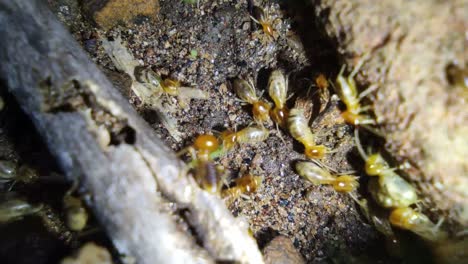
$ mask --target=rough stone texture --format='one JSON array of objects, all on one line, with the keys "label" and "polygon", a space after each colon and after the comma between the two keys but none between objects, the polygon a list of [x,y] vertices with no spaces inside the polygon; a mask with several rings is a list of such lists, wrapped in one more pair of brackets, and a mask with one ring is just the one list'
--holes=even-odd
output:
[{"label": "rough stone texture", "polygon": [[126,24],[135,22],[139,18],[145,17],[149,19],[156,19],[159,11],[159,0],[87,0],[82,2],[83,8],[86,15],[92,18],[97,25],[102,28],[108,29],[120,23]]},{"label": "rough stone texture", "polygon": [[280,235],[275,238],[271,241],[269,243],[263,250],[264,258],[266,264],[303,264],[304,262],[303,258],[298,252],[289,238]]}]

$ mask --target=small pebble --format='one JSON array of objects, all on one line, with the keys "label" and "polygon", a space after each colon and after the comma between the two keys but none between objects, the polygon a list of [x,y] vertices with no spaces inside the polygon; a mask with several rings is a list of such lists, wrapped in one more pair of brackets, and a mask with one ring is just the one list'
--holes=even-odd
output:
[{"label": "small pebble", "polygon": [[267,245],[263,250],[265,264],[300,264],[305,263],[303,258],[294,246],[291,240],[287,237],[281,235],[276,237],[271,241]]}]

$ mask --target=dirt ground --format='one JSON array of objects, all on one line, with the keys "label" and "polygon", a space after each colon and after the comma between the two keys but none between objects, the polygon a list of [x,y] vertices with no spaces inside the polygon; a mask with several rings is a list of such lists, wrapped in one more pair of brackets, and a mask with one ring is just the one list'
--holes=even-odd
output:
[{"label": "dirt ground", "polygon": [[[301,45],[290,45],[294,41],[300,41],[299,32],[292,30],[294,22],[284,15],[278,4],[265,5],[270,11],[270,16],[278,19],[274,25],[279,37],[274,40],[265,35],[256,24],[252,23],[245,3],[234,4],[224,1],[213,1],[209,4],[203,4],[198,8],[179,1],[161,2],[160,19],[156,24],[145,23],[127,28],[118,28],[106,33],[113,36],[121,35],[128,44],[135,57],[162,74],[170,76],[209,93],[210,100],[193,100],[187,109],[178,109],[170,114],[178,121],[179,129],[183,134],[183,140],[179,143],[174,141],[155,119],[150,109],[138,108],[163,138],[175,151],[190,144],[196,135],[203,133],[214,133],[228,129],[240,129],[252,123],[249,106],[243,106],[230,87],[230,80],[238,76],[249,76],[255,78],[258,90],[267,98],[266,86],[270,70],[280,68],[292,74],[290,92],[296,94],[287,102],[292,106],[294,101],[312,83],[302,78],[312,79],[321,70],[314,66],[324,62],[310,61]],[[363,223],[358,208],[349,196],[339,194],[328,187],[313,186],[300,178],[291,168],[295,161],[303,159],[301,146],[284,131],[276,132],[275,127],[270,127],[272,135],[264,142],[250,146],[241,146],[218,161],[230,170],[232,178],[238,177],[239,173],[251,173],[264,178],[262,188],[248,199],[239,198],[231,207],[233,214],[246,217],[261,247],[278,234],[288,236],[308,261],[313,262],[327,261],[330,251],[345,248],[353,255],[360,255],[369,251],[379,237],[370,226]],[[314,123],[314,131],[320,135],[319,140],[336,152],[326,158],[325,164],[339,171],[354,170],[346,160],[353,143],[350,137],[351,129],[336,119],[340,114],[336,104],[331,104],[322,121]],[[112,68],[102,56],[97,48],[97,59],[102,66]],[[197,59],[190,58],[190,50],[197,50]],[[316,95],[311,101],[320,102]],[[176,104],[175,98],[169,98]]]},{"label": "dirt ground", "polygon": [[[361,175],[363,163],[354,147],[353,128],[345,124],[340,115],[342,105],[328,98],[322,99],[312,81],[320,72],[332,79],[342,66],[333,44],[321,34],[321,30],[303,19],[308,10],[303,10],[299,1],[287,4],[270,1],[259,3],[271,15],[276,38],[269,37],[250,18],[246,1],[200,1],[200,5],[166,0],[161,2],[157,21],[140,19],[134,24],[118,26],[108,31],[98,30],[80,16],[78,7],[74,1],[59,1],[51,6],[90,56],[104,71],[167,144],[176,152],[192,143],[196,135],[203,133],[217,134],[227,129],[242,129],[253,122],[249,106],[240,103],[230,84],[234,77],[254,77],[258,92],[263,93],[263,98],[270,101],[266,89],[269,73],[275,69],[284,69],[290,77],[288,106],[293,107],[298,100],[305,103],[312,114],[310,125],[317,136],[317,142],[335,151],[324,158],[323,163],[338,172],[355,171],[357,176]],[[216,162],[228,169],[231,180],[248,173],[263,177],[263,186],[254,194],[240,198],[228,206],[233,214],[247,219],[261,249],[279,234],[288,237],[307,263],[400,263],[400,259],[387,253],[384,237],[367,223],[358,206],[349,195],[337,193],[330,186],[314,186],[296,174],[293,167],[296,161],[305,160],[302,146],[285,131],[269,125],[271,136],[260,144],[239,146]],[[192,100],[187,107],[181,107],[176,97],[166,96],[162,104],[173,110],[167,113],[177,121],[177,126],[183,138],[176,141],[160,123],[154,109],[141,103],[131,91],[129,77],[117,71],[101,46],[98,35],[110,38],[120,36],[134,56],[142,65],[150,67],[157,73],[177,79],[185,85],[199,88],[209,94],[209,100]],[[39,176],[49,175],[58,170],[37,138],[32,137],[32,144],[28,140],[33,129],[12,102],[11,96],[1,94],[5,101],[12,106],[1,113],[1,158],[28,165],[38,171]],[[75,249],[85,241],[94,240],[108,245],[106,238],[99,232],[92,235],[74,234],[58,223],[54,234],[49,228],[21,246],[36,249],[39,261],[60,248],[65,252]],[[52,188],[41,184],[19,184],[16,188],[29,197],[31,192],[41,195],[37,200],[50,205],[50,219],[61,219],[60,206],[61,196],[68,187],[61,183]],[[1,238],[0,256],[12,257],[6,240]],[[366,176],[360,178],[361,187],[355,195],[366,197]],[[25,259],[16,263],[32,263]],[[42,248],[46,240],[49,248]],[[99,226],[91,221],[92,228]]]}]

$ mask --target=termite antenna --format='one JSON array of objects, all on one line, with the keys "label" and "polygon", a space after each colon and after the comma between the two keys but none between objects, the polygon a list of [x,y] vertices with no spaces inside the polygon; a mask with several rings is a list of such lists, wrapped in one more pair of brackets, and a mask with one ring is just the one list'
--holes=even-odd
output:
[{"label": "termite antenna", "polygon": [[337,173],[336,169],[333,168],[320,161],[320,160],[313,159],[309,161],[311,161],[311,162],[316,164],[317,165],[322,168],[324,168],[330,172],[335,173]]},{"label": "termite antenna", "polygon": [[249,15],[252,20],[256,23],[261,25],[261,23],[255,18],[251,15]]},{"label": "termite antenna", "polygon": [[356,145],[357,148],[359,153],[364,160],[365,161],[369,160],[368,159],[368,157],[365,152],[360,142],[359,135],[359,129],[356,128],[354,131],[354,133]]},{"label": "termite antenna", "polygon": [[379,86],[378,84],[374,84],[370,86],[367,89],[360,93],[359,98],[358,96],[359,101],[361,100],[368,95],[380,87]]},{"label": "termite antenna", "polygon": [[382,138],[385,139],[385,135],[382,133],[384,132],[382,132],[377,129],[365,124],[360,124],[360,128],[361,127],[372,133],[377,136]]},{"label": "termite antenna", "polygon": [[348,78],[354,78],[354,77],[358,72],[360,69],[370,56],[371,51],[364,54],[364,55],[359,61],[353,70],[350,74]]},{"label": "termite antenna", "polygon": [[338,76],[342,76],[346,67],[346,66],[347,65],[343,64],[338,75]]}]

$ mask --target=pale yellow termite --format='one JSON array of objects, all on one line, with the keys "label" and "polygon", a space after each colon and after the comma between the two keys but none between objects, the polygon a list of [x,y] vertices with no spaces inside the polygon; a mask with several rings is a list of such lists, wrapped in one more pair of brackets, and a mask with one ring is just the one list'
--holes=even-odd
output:
[{"label": "pale yellow termite", "polygon": [[16,196],[16,194],[12,193],[8,193],[1,199],[0,204],[0,224],[14,221],[18,220],[27,215],[35,214],[42,209],[42,205],[33,205],[21,198]]},{"label": "pale yellow termite", "polygon": [[407,207],[418,202],[418,197],[415,188],[393,170],[379,152],[368,156],[364,151],[361,145],[358,134],[358,130],[355,130],[355,139],[357,148],[365,163],[365,170],[367,174],[372,177],[369,182],[368,188],[375,201],[381,206],[385,208],[390,208]]},{"label": "pale yellow termite", "polygon": [[314,184],[319,185],[331,185],[338,192],[351,192],[355,190],[359,187],[359,183],[356,177],[349,175],[344,175],[336,176],[332,175],[329,171],[324,168],[322,168],[313,162],[301,161],[297,162],[295,167],[298,174]]},{"label": "pale yellow termite", "polygon": [[409,207],[404,207],[402,208],[398,208],[393,210],[390,215],[389,220],[392,225],[400,228],[408,230],[418,235],[427,240],[432,241],[439,241],[445,239],[447,236],[446,232],[442,231],[439,225],[432,222],[427,216],[420,212],[418,212],[413,209]]},{"label": "pale yellow termite", "polygon": [[269,136],[270,133],[269,130],[263,127],[259,126],[249,126],[237,132],[236,133],[237,139],[236,137],[236,142],[240,144],[254,144],[265,141]]},{"label": "pale yellow termite", "polygon": [[269,78],[268,87],[268,91],[269,95],[274,102],[275,106],[274,108],[270,110],[270,116],[273,121],[280,126],[284,128],[286,125],[289,113],[289,111],[286,105],[288,89],[288,80],[286,76],[282,70],[273,70]]},{"label": "pale yellow termite", "polygon": [[270,123],[271,121],[269,114],[271,107],[268,103],[263,101],[258,97],[256,93],[255,88],[251,80],[249,81],[243,80],[245,79],[236,78],[233,82],[234,91],[241,100],[248,103],[252,105],[252,112],[254,119],[260,123]]},{"label": "pale yellow termite", "polygon": [[362,65],[367,58],[365,55],[358,63],[354,70],[352,71],[348,77],[343,77],[344,65],[341,69],[336,79],[337,93],[340,98],[346,106],[346,110],[342,114],[344,120],[348,123],[356,126],[361,125],[370,125],[376,123],[374,119],[367,115],[361,114],[367,110],[361,106],[360,102],[361,98],[365,96],[365,94],[372,90],[374,87],[370,88],[364,92],[360,95],[359,95],[356,84],[354,78],[360,69]]},{"label": "pale yellow termite", "polygon": [[288,127],[289,131],[293,138],[302,143],[305,149],[304,153],[308,158],[315,159],[319,159],[323,157],[328,151],[326,147],[322,145],[316,145],[315,140],[315,136],[312,132],[308,124],[308,121],[305,117],[303,110],[298,108],[292,108],[289,115],[288,120]]},{"label": "pale yellow termite", "polygon": [[236,199],[240,196],[244,194],[250,194],[256,192],[261,186],[263,178],[259,176],[254,176],[249,174],[241,177],[235,180],[235,186],[232,187],[222,191],[221,196],[226,199],[230,202]]}]

